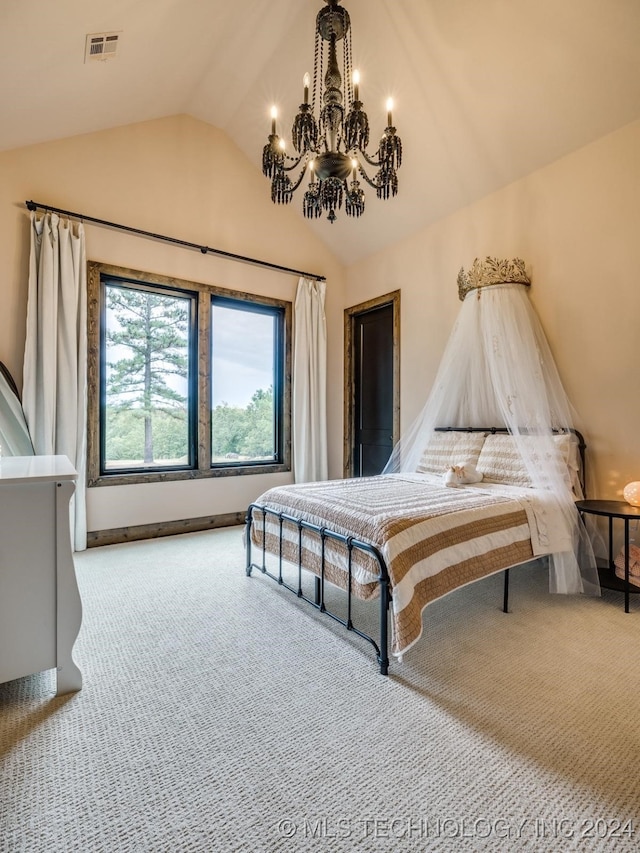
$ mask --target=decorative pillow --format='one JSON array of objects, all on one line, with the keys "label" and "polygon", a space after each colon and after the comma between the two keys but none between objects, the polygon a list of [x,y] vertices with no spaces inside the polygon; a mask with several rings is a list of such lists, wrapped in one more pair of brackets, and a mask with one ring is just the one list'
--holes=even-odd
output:
[{"label": "decorative pillow", "polygon": [[477,464],[478,470],[484,474],[484,481],[526,487],[532,487],[532,482],[512,436],[505,434],[495,434],[486,436]]},{"label": "decorative pillow", "polygon": [[580,476],[582,466],[579,448],[579,443],[576,435],[572,433],[554,434],[554,440],[561,452],[563,460],[567,466],[571,487],[576,495],[582,495],[582,486]]},{"label": "decorative pillow", "polygon": [[[484,481],[531,488],[533,484],[524,462],[520,456],[513,436],[505,434],[487,435],[477,465],[478,470],[484,474]],[[567,482],[573,484],[578,473],[577,443],[571,434],[559,434],[553,436],[555,444],[559,451],[559,463],[564,462],[567,467],[561,471],[567,478]],[[543,448],[546,443],[544,439],[540,441],[536,436],[524,436],[520,439],[533,445],[533,453],[537,442]]]},{"label": "decorative pillow", "polygon": [[469,463],[477,465],[486,434],[482,432],[452,432],[435,432],[424,451],[416,469],[417,473],[426,473],[443,474],[451,466]]}]

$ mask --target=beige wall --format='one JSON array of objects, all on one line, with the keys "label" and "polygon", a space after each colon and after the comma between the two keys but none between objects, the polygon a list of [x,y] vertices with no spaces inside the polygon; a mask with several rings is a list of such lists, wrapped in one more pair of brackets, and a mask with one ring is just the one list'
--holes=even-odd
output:
[{"label": "beige wall", "polygon": [[[339,476],[342,466],[342,321],[344,270],[292,209],[271,205],[268,183],[221,131],[183,115],[0,153],[0,257],[2,261],[0,328],[0,356],[21,383],[27,289],[29,218],[23,201],[29,199],[124,224],[327,276],[329,454],[331,476]],[[289,475],[256,475],[186,482],[95,488],[88,494],[88,526],[91,531],[239,511],[271,484],[290,481]],[[87,259],[294,300],[297,278],[86,224]]]},{"label": "beige wall", "polygon": [[[0,354],[20,383],[26,309],[28,218],[24,203],[27,198],[327,276],[330,476],[340,476],[342,469],[342,308],[399,288],[402,292],[402,422],[409,424],[425,400],[458,310],[456,275],[460,266],[468,267],[477,255],[522,256],[533,273],[531,296],[545,328],[565,386],[578,413],[577,424],[587,438],[595,495],[617,497],[627,481],[640,478],[640,444],[635,426],[640,420],[638,387],[640,291],[635,277],[640,266],[640,122],[634,123],[460,211],[387,250],[345,271],[293,210],[271,205],[267,184],[223,133],[205,123],[179,116],[0,153],[0,255],[2,262],[0,329]],[[240,511],[266,487],[289,478],[265,475],[89,490],[89,529],[94,530]],[[294,299],[295,278],[183,250],[87,224],[87,252],[89,259],[217,284],[240,290]]]},{"label": "beige wall", "polygon": [[577,412],[576,426],[585,433],[593,481],[591,497],[616,498],[629,480],[640,480],[640,333],[640,156],[640,122],[636,122],[481,200],[348,270],[346,300],[348,306],[398,288],[402,289],[401,406],[403,427],[412,421],[425,400],[460,305],[457,298],[456,277],[460,266],[469,267],[476,256],[523,257],[532,273],[531,298],[541,318],[566,389]]}]

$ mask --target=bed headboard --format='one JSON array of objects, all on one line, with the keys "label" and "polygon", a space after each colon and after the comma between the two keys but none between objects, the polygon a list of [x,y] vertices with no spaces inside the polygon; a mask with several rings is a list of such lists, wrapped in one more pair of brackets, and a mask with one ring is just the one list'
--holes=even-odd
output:
[{"label": "bed headboard", "polygon": [[[580,463],[580,469],[578,473],[580,482],[584,496],[586,497],[586,460],[585,456],[586,444],[582,433],[575,429],[572,428],[564,430],[553,430],[553,434],[571,433],[576,437]],[[480,432],[494,434],[510,434],[511,431],[505,427],[462,427],[447,426],[443,427],[435,427],[435,431],[444,432]]]}]

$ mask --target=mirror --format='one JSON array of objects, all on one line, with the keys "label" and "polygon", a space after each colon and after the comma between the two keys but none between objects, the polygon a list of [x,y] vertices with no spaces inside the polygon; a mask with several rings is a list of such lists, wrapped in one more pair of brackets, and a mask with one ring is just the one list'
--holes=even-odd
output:
[{"label": "mirror", "polygon": [[17,388],[12,376],[4,364],[0,361],[0,456],[32,456],[34,452],[24,416]]}]

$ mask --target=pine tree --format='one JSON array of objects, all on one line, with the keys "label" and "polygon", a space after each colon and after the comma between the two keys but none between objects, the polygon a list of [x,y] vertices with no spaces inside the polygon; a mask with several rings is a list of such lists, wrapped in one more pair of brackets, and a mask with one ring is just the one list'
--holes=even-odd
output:
[{"label": "pine tree", "polygon": [[143,460],[146,465],[154,462],[152,421],[154,412],[163,412],[184,422],[186,397],[167,384],[167,377],[174,375],[186,381],[188,374],[188,333],[189,311],[188,300],[135,289],[112,287],[107,288],[107,307],[114,312],[117,327],[107,332],[107,342],[112,347],[126,347],[131,355],[108,363],[107,385],[110,407],[116,411],[129,410],[144,419],[144,443]]}]

